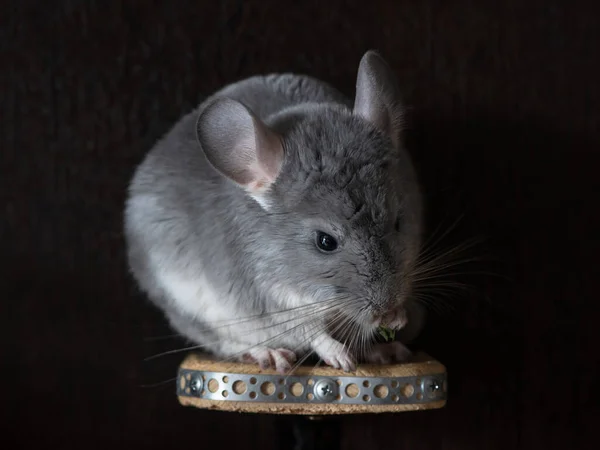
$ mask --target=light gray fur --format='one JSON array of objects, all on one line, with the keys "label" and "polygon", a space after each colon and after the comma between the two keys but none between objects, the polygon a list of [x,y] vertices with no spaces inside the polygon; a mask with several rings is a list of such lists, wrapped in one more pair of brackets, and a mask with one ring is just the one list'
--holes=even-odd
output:
[{"label": "light gray fur", "polygon": [[[338,309],[349,317],[362,305],[379,314],[407,301],[410,290],[410,271],[418,254],[421,236],[421,199],[417,179],[408,154],[396,140],[398,115],[390,117],[389,128],[378,127],[353,111],[354,103],[328,84],[310,77],[292,74],[275,74],[249,78],[223,88],[181,119],[151,150],[136,170],[131,182],[125,212],[125,230],[131,274],[152,302],[164,312],[172,325],[182,335],[222,357],[237,357],[252,347],[286,348],[298,353],[317,349],[315,330],[323,325],[325,314],[310,315],[310,307],[272,316],[275,311],[336,298],[347,299]],[[222,97],[240,102],[282,140],[285,156],[276,180],[263,196],[264,205],[209,163],[198,140],[197,128],[204,109]],[[339,238],[339,249],[332,254],[324,254],[315,247],[315,230],[322,230]],[[360,327],[372,334],[374,326],[365,322]],[[226,328],[225,320],[237,323]],[[252,316],[252,321],[238,322]]]}]

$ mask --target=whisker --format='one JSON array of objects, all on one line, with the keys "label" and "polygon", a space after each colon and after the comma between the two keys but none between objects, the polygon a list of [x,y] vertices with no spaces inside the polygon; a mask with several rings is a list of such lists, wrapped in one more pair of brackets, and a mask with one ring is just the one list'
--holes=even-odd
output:
[{"label": "whisker", "polygon": [[462,291],[469,291],[474,292],[474,287],[465,283],[460,282],[451,280],[443,281],[435,281],[424,284],[416,285],[412,290],[412,292],[436,292],[437,288],[447,288],[454,289]]},{"label": "whisker", "polygon": [[293,312],[297,312],[298,310],[310,308],[316,305],[320,305],[341,299],[339,297],[335,297],[330,299],[321,301],[317,301],[307,304],[289,308],[270,312],[266,313],[260,313],[250,316],[244,317],[240,319],[226,319],[218,321],[213,321],[210,323],[211,329],[220,328],[211,325],[221,324],[225,324],[227,326],[239,325],[247,321],[251,321],[256,319],[261,320],[277,315]]},{"label": "whisker", "polygon": [[[286,377],[286,380],[291,375],[307,360],[314,354],[317,353],[309,346],[309,350],[300,358],[293,364],[289,372]],[[302,340],[300,344],[295,347],[296,352],[310,341],[314,339],[318,335],[326,330],[326,326],[317,327],[317,330],[308,335]],[[322,360],[320,356],[317,362],[313,368],[319,365]]]},{"label": "whisker", "polygon": [[[324,332],[326,332],[327,324],[318,324],[319,326],[313,328],[310,330],[315,330],[310,333],[306,333],[304,338],[298,346],[296,346],[296,350],[306,345],[313,340],[319,335]],[[296,362],[291,368],[289,372],[286,377],[286,380],[291,375],[311,356],[316,353],[313,349],[309,347],[309,351],[307,351],[305,355],[298,360]],[[317,362],[313,368],[318,366],[322,360],[320,356]],[[337,315],[342,315],[341,310]]]},{"label": "whisker", "polygon": [[356,362],[358,363],[358,351],[354,349],[358,346],[356,345],[358,338],[362,333],[362,328],[358,320],[360,315],[357,313],[354,320],[353,319],[352,324],[349,328],[348,337],[344,343],[346,345],[349,337],[350,341],[348,347],[351,351],[356,352],[355,357],[357,360]]},{"label": "whisker", "polygon": [[[428,267],[436,266],[451,257],[455,258],[468,250],[469,248],[474,246],[475,244],[470,245],[468,244],[461,244],[448,248],[444,250],[440,250],[439,253],[433,254],[433,253],[425,257],[421,256],[417,259],[414,271],[422,270]],[[473,256],[467,259],[463,262],[473,262],[482,260],[481,256],[477,257]],[[456,259],[453,261],[450,258],[450,262],[455,262],[460,261]]]},{"label": "whisker", "polygon": [[[486,241],[487,239],[481,236],[476,236],[448,246],[442,247],[437,247],[431,244],[429,247],[423,246],[420,252],[420,256],[422,260],[426,260],[434,256],[438,252],[445,248],[446,251],[451,251],[460,250],[464,251],[473,247]],[[440,244],[437,241],[435,245]]]},{"label": "whisker", "polygon": [[[241,355],[250,351],[258,347],[264,346],[268,343],[281,337],[292,332],[297,329],[310,323],[316,322],[317,323],[319,322],[318,318],[312,321],[308,319],[312,318],[310,317],[316,316],[332,308],[334,308],[339,305],[335,305],[331,307],[324,309],[320,309],[302,317],[297,320],[302,320],[301,323],[291,328],[287,329],[282,332],[275,335],[257,344],[251,346],[239,352],[229,356],[224,360],[232,360],[236,359]],[[256,330],[252,330],[249,334],[251,334]]]},{"label": "whisker", "polygon": [[142,339],[146,342],[153,342],[171,339],[181,338],[183,337],[179,334],[170,334],[172,335],[157,336],[153,336]]},{"label": "whisker", "polygon": [[[342,311],[338,311],[336,315],[330,319],[329,318],[329,323],[332,322],[340,317],[346,318],[339,323],[338,323],[336,327],[329,333],[334,336],[339,330],[341,328],[347,323],[353,323],[352,318],[345,315]],[[291,369],[290,373],[294,372],[314,351],[311,348],[311,351],[297,362]],[[314,339],[318,334],[327,329],[329,324],[325,324],[322,330],[318,330],[318,331],[305,338],[302,345],[307,342]],[[321,359],[320,357],[317,365],[320,363]]]},{"label": "whisker", "polygon": [[174,378],[151,384],[144,385],[140,385],[139,387],[144,388],[152,388],[166,385],[172,383],[178,379],[178,377],[174,377]]},{"label": "whisker", "polygon": [[[169,350],[146,358],[143,360],[147,361],[155,359],[159,357],[175,354],[187,351],[197,350],[202,348],[206,348],[212,345],[216,344],[221,340],[206,343],[198,344],[191,346],[178,349]],[[322,310],[319,309],[308,314],[310,316],[327,310],[331,308],[334,308],[339,305],[336,303],[333,305],[328,306]],[[270,325],[264,328],[272,328],[276,326],[280,326],[280,324],[276,324],[274,325]],[[247,332],[247,334],[251,334],[259,330],[255,329]],[[210,331],[215,329],[203,329],[206,331]],[[299,320],[303,318],[301,317],[293,320]]]},{"label": "whisker", "polygon": [[[288,334],[293,331],[305,325],[306,321],[295,326],[265,340],[242,351],[230,356],[228,359],[235,358],[255,348],[264,346],[268,343],[278,339],[282,337],[283,335]],[[334,308],[339,305],[335,305],[323,310],[316,312],[321,313],[327,310]]]},{"label": "whisker", "polygon": [[[262,331],[273,328],[281,326],[294,321],[300,320],[304,317],[294,317],[294,318],[266,326],[261,328],[249,330],[246,334],[252,334],[257,331]],[[337,302],[333,305],[324,309],[318,309],[315,311],[307,313],[310,315],[318,314],[341,305],[347,302],[344,300],[340,300],[342,301]]]},{"label": "whisker", "polygon": [[[325,331],[328,327],[329,323],[325,323],[323,326],[318,328],[316,332],[312,332],[311,334],[306,334],[304,338],[301,342],[296,348],[300,348],[307,344],[310,341],[314,340],[315,337]],[[305,356],[298,361],[294,365],[290,371],[292,373],[305,361],[309,358],[313,352],[315,351],[311,349]],[[343,315],[343,311],[339,311],[328,321],[330,322],[337,319]],[[321,361],[320,357],[318,361]]]},{"label": "whisker", "polygon": [[202,344],[195,344],[195,345],[166,351],[144,358],[144,361],[148,361],[161,357],[188,351],[198,350],[202,348],[204,348],[208,345]]},{"label": "whisker", "polygon": [[[418,294],[413,297],[414,300],[425,306],[429,310],[441,314],[448,312],[454,311],[455,307],[449,304],[445,297],[442,296],[434,297],[428,294]],[[444,309],[445,306],[448,309]]]},{"label": "whisker", "polygon": [[433,239],[438,231],[440,230],[443,224],[441,220],[437,227],[428,239],[424,242],[422,246],[423,250],[423,254],[426,254],[438,244],[441,240],[452,232],[458,225],[458,223],[466,216],[462,213],[455,221],[452,225],[446,228],[442,235],[433,242],[430,241]]}]

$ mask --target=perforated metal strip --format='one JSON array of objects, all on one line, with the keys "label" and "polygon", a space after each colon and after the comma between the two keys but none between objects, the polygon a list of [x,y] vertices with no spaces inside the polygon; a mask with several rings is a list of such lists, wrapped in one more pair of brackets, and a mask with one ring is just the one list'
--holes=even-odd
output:
[{"label": "perforated metal strip", "polygon": [[420,404],[447,399],[447,383],[446,374],[406,377],[364,377],[342,376],[338,377],[306,376],[257,375],[213,372],[179,369],[176,395],[218,401],[289,403],[373,404],[375,405],[398,404]]}]

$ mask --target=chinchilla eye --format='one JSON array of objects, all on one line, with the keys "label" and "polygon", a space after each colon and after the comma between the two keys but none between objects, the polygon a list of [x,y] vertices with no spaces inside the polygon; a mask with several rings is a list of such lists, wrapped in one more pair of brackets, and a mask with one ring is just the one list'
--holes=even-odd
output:
[{"label": "chinchilla eye", "polygon": [[399,232],[401,227],[401,216],[399,215],[396,220],[395,223],[394,227],[396,232]]},{"label": "chinchilla eye", "polygon": [[316,244],[318,249],[324,252],[331,252],[337,249],[338,245],[337,240],[325,232],[317,232]]}]

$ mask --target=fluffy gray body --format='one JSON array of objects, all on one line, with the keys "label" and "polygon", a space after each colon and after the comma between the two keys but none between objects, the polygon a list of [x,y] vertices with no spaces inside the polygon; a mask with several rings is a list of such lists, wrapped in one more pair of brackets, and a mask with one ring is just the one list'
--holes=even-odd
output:
[{"label": "fluffy gray body", "polygon": [[[349,370],[381,322],[399,329],[406,324],[412,271],[420,248],[422,207],[418,184],[408,153],[401,147],[398,96],[386,66],[372,51],[361,60],[355,103],[327,84],[311,77],[292,74],[275,74],[249,78],[223,88],[182,118],[148,153],[131,180],[125,211],[125,230],[130,272],[151,301],[164,312],[173,328],[191,341],[224,358],[248,359],[286,371],[296,355],[314,351],[329,364]],[[338,248],[327,253],[314,244],[321,232],[334,237]],[[407,355],[404,347],[394,347],[393,353],[399,357]]]}]

